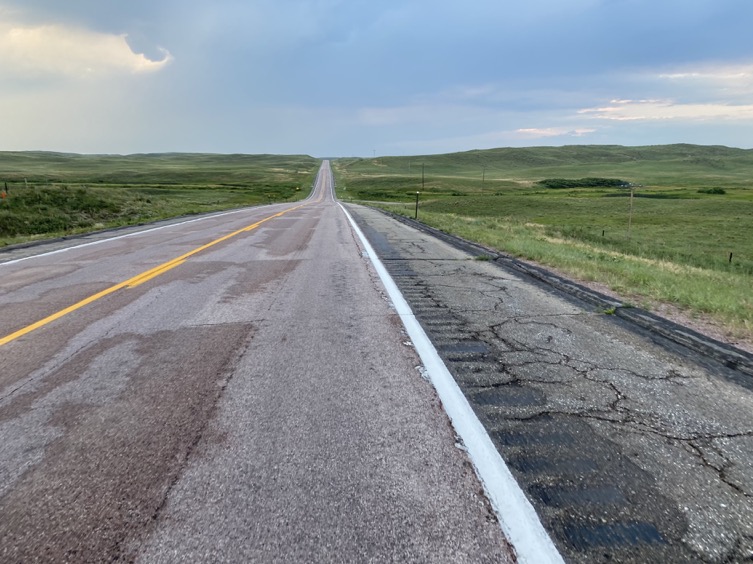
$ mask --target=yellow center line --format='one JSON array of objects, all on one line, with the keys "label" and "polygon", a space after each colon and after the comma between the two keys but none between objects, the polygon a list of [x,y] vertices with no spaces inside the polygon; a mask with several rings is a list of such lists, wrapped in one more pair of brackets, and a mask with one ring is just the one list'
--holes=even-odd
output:
[{"label": "yellow center line", "polygon": [[184,263],[190,257],[211,247],[234,237],[242,233],[251,231],[268,221],[303,207],[308,204],[302,204],[269,216],[253,224],[233,232],[210,242],[173,259],[99,292],[80,301],[45,318],[23,328],[0,339],[0,347],[19,338],[91,303],[96,301],[123,288],[134,288]]},{"label": "yellow center line", "polygon": [[150,270],[130,280],[127,286],[128,290],[134,288],[184,263],[186,260],[181,260],[177,261],[173,260],[158,267]]}]

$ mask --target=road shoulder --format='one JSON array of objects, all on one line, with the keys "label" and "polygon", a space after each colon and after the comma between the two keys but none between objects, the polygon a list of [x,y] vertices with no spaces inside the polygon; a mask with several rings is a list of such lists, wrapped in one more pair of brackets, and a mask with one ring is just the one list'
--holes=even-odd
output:
[{"label": "road shoulder", "polygon": [[476,247],[469,253],[435,238],[433,233],[405,225],[374,210],[348,205],[420,321],[564,555],[578,561],[602,561],[607,557],[626,562],[661,561],[737,561],[751,556],[752,513],[749,501],[753,486],[753,394],[743,386],[746,376],[735,379],[734,370],[699,354],[692,354],[651,331],[639,329],[619,315],[606,315],[602,306],[552,288],[541,280],[487,261],[473,259],[488,252]]}]

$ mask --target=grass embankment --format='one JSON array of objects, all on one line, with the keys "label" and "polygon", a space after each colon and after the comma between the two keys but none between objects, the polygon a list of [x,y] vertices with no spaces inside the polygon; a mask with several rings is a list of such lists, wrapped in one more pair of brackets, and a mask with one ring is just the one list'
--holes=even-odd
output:
[{"label": "grass embankment", "polygon": [[[413,216],[416,190],[420,191],[419,219],[435,227],[517,256],[555,268],[577,279],[602,283],[637,304],[651,309],[657,302],[674,304],[691,315],[721,324],[732,337],[753,341],[753,151],[713,147],[680,145],[649,147],[580,147],[505,149],[413,158],[346,159],[335,162],[340,198],[367,201],[398,213]],[[581,179],[593,177],[623,180],[637,185],[631,209],[630,188],[614,186],[552,189],[539,182],[548,179]]]},{"label": "grass embankment", "polygon": [[266,203],[296,200],[307,196],[319,165],[319,160],[304,156],[175,154],[117,156],[101,155],[75,155],[38,152],[0,153],[0,190],[9,190],[0,204],[0,246],[36,239],[154,221],[171,217]]}]

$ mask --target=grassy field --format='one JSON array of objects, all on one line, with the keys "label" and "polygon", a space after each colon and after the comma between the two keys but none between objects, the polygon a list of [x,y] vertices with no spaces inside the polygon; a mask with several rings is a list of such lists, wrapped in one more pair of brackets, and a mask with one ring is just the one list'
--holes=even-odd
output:
[{"label": "grassy field", "polygon": [[[335,163],[340,198],[371,202],[398,213],[414,215],[416,190],[420,192],[419,220],[522,258],[530,259],[561,270],[579,279],[603,283],[640,306],[651,307],[659,303],[672,303],[692,315],[718,322],[734,337],[753,340],[753,186],[753,151],[716,147],[675,145],[650,147],[591,146],[500,149],[435,156],[365,159],[341,159]],[[546,179],[581,179],[594,177],[620,180],[633,184],[634,199],[630,188],[593,186],[558,189],[547,188],[539,182]]]},{"label": "grassy field", "polygon": [[63,154],[39,152],[0,152],[0,190],[7,191],[0,204],[0,246],[35,239],[153,221],[165,218],[264,203],[296,200],[308,195],[320,162],[308,156],[184,154],[157,154],[124,156]]}]

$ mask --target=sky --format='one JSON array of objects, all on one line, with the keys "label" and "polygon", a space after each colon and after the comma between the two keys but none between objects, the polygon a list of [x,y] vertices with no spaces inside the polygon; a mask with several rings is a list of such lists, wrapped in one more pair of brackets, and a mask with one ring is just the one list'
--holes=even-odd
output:
[{"label": "sky", "polygon": [[599,144],[644,145],[687,143],[753,148],[753,0],[275,0],[0,0],[0,150],[46,150],[81,153],[189,152],[307,154],[319,157],[413,155],[520,146]]}]

